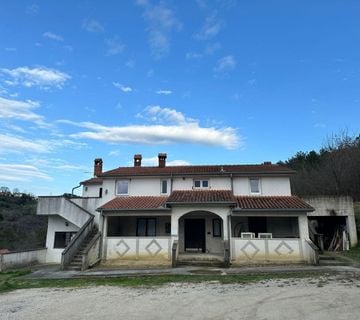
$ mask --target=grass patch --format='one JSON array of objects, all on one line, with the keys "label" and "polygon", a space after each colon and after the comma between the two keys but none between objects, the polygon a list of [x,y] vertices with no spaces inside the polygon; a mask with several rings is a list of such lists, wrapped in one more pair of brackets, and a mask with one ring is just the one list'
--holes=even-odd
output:
[{"label": "grass patch", "polygon": [[356,245],[358,246],[352,248],[348,251],[341,252],[340,254],[344,256],[352,259],[358,262],[360,262],[360,245]]},{"label": "grass patch", "polygon": [[118,277],[104,278],[59,279],[28,279],[21,276],[30,272],[26,271],[19,272],[14,272],[0,273],[0,293],[18,289],[39,288],[76,288],[94,286],[114,286],[137,287],[150,287],[163,285],[169,283],[198,283],[212,281],[216,281],[222,284],[229,284],[233,283],[244,284],[255,282],[279,279],[310,278],[317,278],[324,274],[317,272],[302,272],[258,274],[230,275],[165,275],[143,276]]}]

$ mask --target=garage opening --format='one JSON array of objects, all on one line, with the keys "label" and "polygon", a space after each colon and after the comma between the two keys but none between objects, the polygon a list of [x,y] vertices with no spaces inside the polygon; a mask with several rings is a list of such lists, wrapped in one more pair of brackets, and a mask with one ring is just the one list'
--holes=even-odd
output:
[{"label": "garage opening", "polygon": [[339,251],[348,250],[349,246],[349,238],[347,230],[347,224],[346,217],[340,216],[324,216],[322,217],[308,217],[309,221],[309,235],[311,239],[321,250],[334,251]]}]

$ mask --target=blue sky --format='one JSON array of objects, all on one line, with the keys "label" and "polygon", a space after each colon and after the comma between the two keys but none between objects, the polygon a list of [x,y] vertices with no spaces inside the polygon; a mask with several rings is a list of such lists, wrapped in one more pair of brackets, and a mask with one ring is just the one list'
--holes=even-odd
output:
[{"label": "blue sky", "polygon": [[353,134],[359,133],[360,79],[360,1],[238,1],[234,0],[162,1],[0,1],[0,184],[41,195],[69,192],[78,182],[92,176],[93,158],[103,157],[105,170],[131,164],[134,153],[142,153],[144,164],[153,165],[157,152],[167,152],[169,164],[227,164],[285,160],[298,151],[318,149],[329,135],[346,129]]}]

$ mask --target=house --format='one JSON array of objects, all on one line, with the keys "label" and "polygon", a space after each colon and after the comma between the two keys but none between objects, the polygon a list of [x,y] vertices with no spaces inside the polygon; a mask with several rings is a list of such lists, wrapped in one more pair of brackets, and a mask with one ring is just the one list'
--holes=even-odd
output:
[{"label": "house", "polygon": [[224,165],[166,166],[166,153],[159,153],[158,158],[158,165],[152,167],[142,166],[142,156],[138,154],[134,156],[134,165],[130,167],[120,167],[103,173],[101,159],[94,159],[94,177],[81,183],[83,197],[65,196],[39,197],[37,215],[48,215],[47,245],[47,262],[61,263],[64,268],[86,268],[98,262],[110,265],[160,265],[171,265],[214,262],[225,265],[233,264],[266,263],[316,263],[316,248],[309,239],[307,213],[313,211],[312,207],[300,198],[291,195],[290,176],[295,172],[286,167],[267,162],[257,165]]}]

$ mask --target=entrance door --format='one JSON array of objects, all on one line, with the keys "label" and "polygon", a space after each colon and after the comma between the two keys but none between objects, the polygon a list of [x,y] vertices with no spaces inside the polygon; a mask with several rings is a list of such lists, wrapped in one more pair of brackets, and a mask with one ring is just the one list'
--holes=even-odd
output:
[{"label": "entrance door", "polygon": [[185,251],[194,252],[205,252],[205,219],[185,219]]}]

